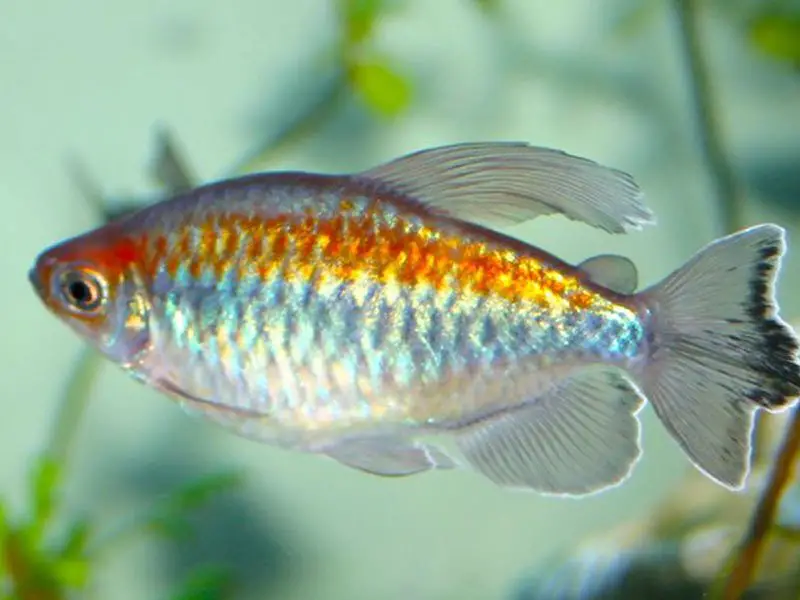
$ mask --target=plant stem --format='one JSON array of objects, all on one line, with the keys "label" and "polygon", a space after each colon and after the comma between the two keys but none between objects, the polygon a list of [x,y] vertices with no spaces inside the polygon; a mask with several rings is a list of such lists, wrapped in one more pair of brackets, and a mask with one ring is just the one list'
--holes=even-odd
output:
[{"label": "plant stem", "polygon": [[707,63],[702,48],[699,21],[699,0],[673,0],[672,4],[678,23],[678,35],[685,68],[688,74],[688,83],[696,128],[703,157],[710,174],[719,216],[727,234],[742,228],[744,221],[744,194],[726,157],[723,147],[721,130],[715,115],[718,114]]},{"label": "plant stem", "polygon": [[47,455],[60,464],[66,462],[81,417],[90,397],[90,391],[99,370],[99,356],[92,350],[86,347],[79,357],[76,365],[72,371],[61,401],[46,451]]},{"label": "plant stem", "polygon": [[[718,214],[725,234],[733,233],[745,226],[745,194],[726,155],[720,127],[716,117],[718,111],[707,61],[702,48],[699,20],[699,6],[702,0],[671,0],[678,24],[678,35],[685,68],[688,75],[688,84],[695,124],[704,161],[708,169],[715,196]],[[753,433],[754,464],[767,452],[766,442],[758,421]]]},{"label": "plant stem", "polygon": [[793,412],[785,437],[778,454],[765,489],[759,501],[747,532],[737,552],[730,568],[729,575],[722,592],[721,598],[725,600],[735,600],[740,598],[747,589],[759,562],[767,536],[772,526],[784,490],[791,481],[800,455],[800,409],[796,408]]},{"label": "plant stem", "polygon": [[225,177],[239,176],[257,170],[277,154],[315,131],[320,129],[335,116],[348,89],[343,75],[337,75],[320,96],[310,107],[273,136],[260,144],[226,171]]},{"label": "plant stem", "polygon": [[[702,152],[710,174],[720,218],[726,233],[732,233],[744,226],[744,194],[726,157],[719,126],[715,117],[717,113],[708,69],[701,45],[698,18],[699,0],[671,0],[678,23],[679,40],[688,77],[694,115]],[[726,600],[739,600],[749,586],[758,566],[764,544],[771,529],[784,489],[791,480],[800,450],[800,409],[795,409],[790,424],[775,461],[766,487],[760,498],[746,535],[729,564],[728,576],[721,588],[720,597]],[[756,456],[764,455],[763,444],[755,437]]]}]

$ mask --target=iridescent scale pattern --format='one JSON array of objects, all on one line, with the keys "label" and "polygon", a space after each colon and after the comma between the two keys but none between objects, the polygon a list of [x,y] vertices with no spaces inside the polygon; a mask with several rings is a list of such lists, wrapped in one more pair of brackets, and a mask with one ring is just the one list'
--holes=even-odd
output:
[{"label": "iridescent scale pattern", "polygon": [[380,423],[406,424],[448,422],[478,408],[479,398],[458,398],[472,377],[502,376],[508,366],[523,363],[542,370],[561,360],[625,363],[640,355],[645,329],[635,309],[612,301],[584,285],[578,277],[560,272],[532,253],[520,252],[472,229],[466,234],[456,222],[433,218],[400,202],[299,185],[270,192],[278,195],[270,210],[261,209],[257,199],[268,191],[256,188],[239,191],[235,198],[209,198],[190,211],[165,217],[146,237],[143,267],[153,305],[154,350],[170,374],[171,384],[191,395],[266,416],[276,426],[306,430],[362,426]]}]

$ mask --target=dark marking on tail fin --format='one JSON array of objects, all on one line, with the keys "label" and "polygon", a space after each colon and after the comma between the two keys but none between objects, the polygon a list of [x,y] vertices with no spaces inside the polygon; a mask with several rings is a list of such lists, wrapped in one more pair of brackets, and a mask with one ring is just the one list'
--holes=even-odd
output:
[{"label": "dark marking on tail fin", "polygon": [[783,410],[800,394],[800,366],[797,362],[798,341],[794,334],[777,316],[777,305],[774,299],[773,287],[783,251],[783,235],[780,242],[763,246],[759,252],[760,260],[755,267],[747,313],[751,320],[758,325],[758,330],[763,340],[763,351],[753,354],[748,364],[764,377],[764,385],[753,389],[748,394],[748,398],[768,410]]},{"label": "dark marking on tail fin", "polygon": [[666,428],[700,469],[722,484],[735,489],[743,487],[749,470],[754,413],[760,407],[775,412],[791,407],[800,393],[800,365],[797,358],[798,342],[796,335],[779,317],[774,289],[785,247],[784,230],[776,225],[760,225],[717,240],[696,254],[689,262],[640,296],[653,313],[652,340],[648,364],[640,375],[640,384]]}]

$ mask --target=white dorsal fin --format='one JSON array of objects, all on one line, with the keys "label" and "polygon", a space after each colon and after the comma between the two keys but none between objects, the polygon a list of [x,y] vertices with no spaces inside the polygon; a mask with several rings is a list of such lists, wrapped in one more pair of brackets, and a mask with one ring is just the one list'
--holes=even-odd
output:
[{"label": "white dorsal fin", "polygon": [[638,272],[632,261],[624,256],[609,254],[595,256],[587,259],[578,265],[578,269],[584,273],[590,280],[599,285],[621,294],[633,294],[638,286]]},{"label": "white dorsal fin", "polygon": [[642,202],[642,193],[631,175],[561,151],[514,142],[461,143],[413,153],[355,175],[359,178],[365,178],[412,197],[434,209],[461,220],[500,226],[512,225],[543,215],[558,213],[613,233],[621,233],[655,223],[655,216]]}]

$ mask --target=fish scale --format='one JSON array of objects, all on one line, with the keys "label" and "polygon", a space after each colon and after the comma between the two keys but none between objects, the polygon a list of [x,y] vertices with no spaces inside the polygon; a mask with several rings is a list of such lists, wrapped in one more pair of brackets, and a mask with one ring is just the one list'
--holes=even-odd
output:
[{"label": "fish scale", "polygon": [[[183,305],[179,321],[191,321],[200,336],[183,339],[180,325],[162,337],[180,351],[188,348],[196,360],[179,385],[225,398],[229,405],[263,412],[286,425],[309,428],[317,418],[327,426],[333,414],[340,425],[370,424],[392,418],[406,423],[417,410],[420,389],[433,389],[441,379],[492,371],[495,364],[517,360],[532,360],[555,353],[602,357],[607,360],[627,361],[638,353],[643,329],[637,312],[614,304],[535,257],[510,251],[484,239],[458,236],[413,214],[382,210],[375,198],[329,198],[337,204],[326,219],[312,219],[303,212],[292,218],[257,220],[255,211],[192,215],[170,236],[195,241],[195,253],[176,257],[168,253],[153,259],[154,279],[167,272],[174,305]],[[264,335],[272,352],[255,352],[262,361],[243,371],[244,356],[254,351],[239,332],[246,328],[249,341]],[[450,407],[440,403],[441,415],[426,415],[425,422],[457,418],[470,404],[452,396]],[[309,381],[288,375],[290,383],[277,388],[258,372],[305,373]],[[167,310],[155,320],[168,329],[176,316]],[[257,307],[256,318],[243,319],[248,307]],[[609,344],[618,338],[627,342],[612,350]],[[562,326],[571,314],[573,327]],[[253,253],[256,238],[262,254]],[[202,300],[195,305],[190,298],[195,295]],[[181,253],[182,241],[172,245]],[[219,339],[217,331],[231,332]],[[203,291],[211,281],[211,293]]]}]

